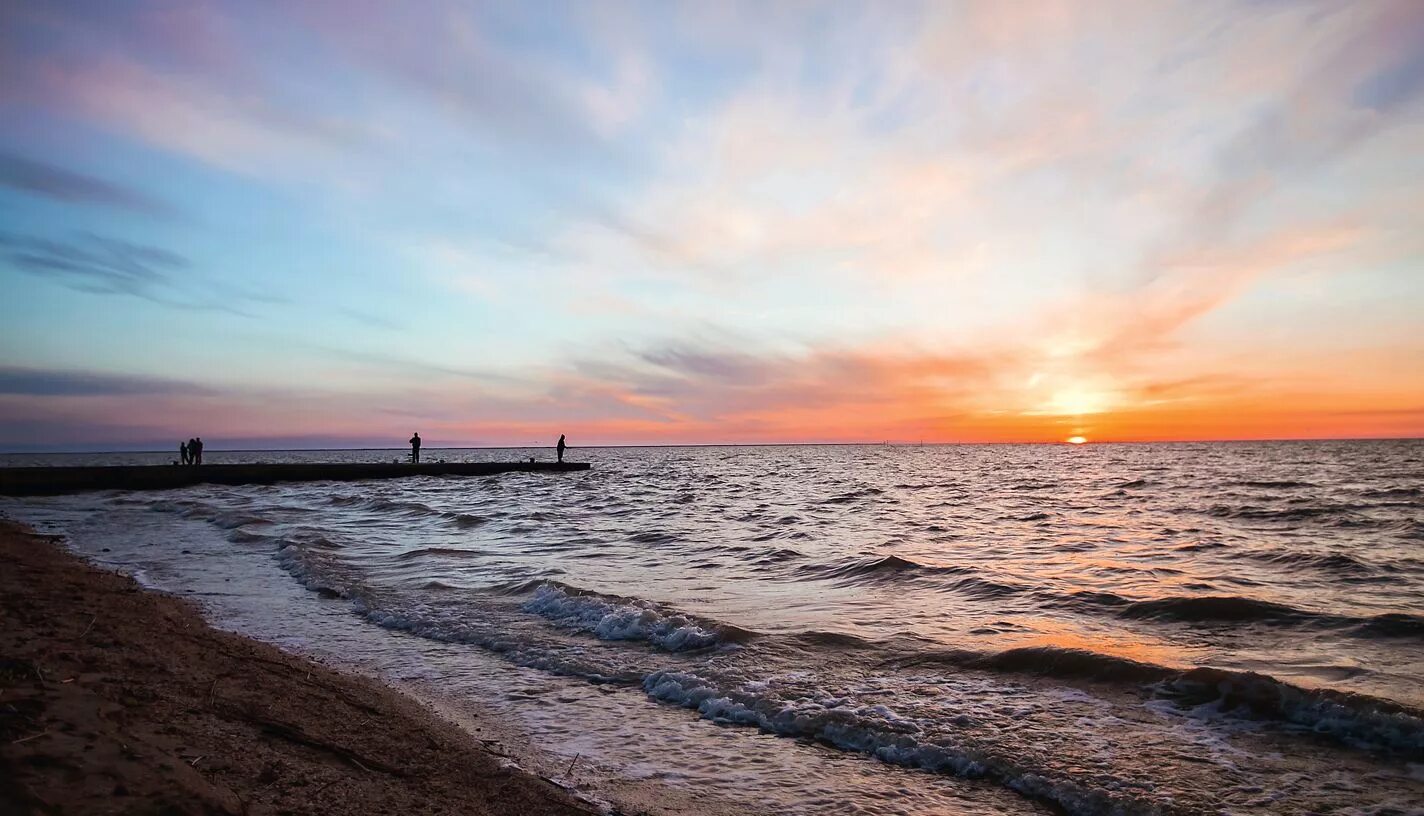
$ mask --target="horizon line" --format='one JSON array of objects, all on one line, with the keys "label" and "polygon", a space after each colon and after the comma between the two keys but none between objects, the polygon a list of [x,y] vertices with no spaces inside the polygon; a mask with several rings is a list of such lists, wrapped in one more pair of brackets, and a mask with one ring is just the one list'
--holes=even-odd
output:
[{"label": "horizon line", "polygon": [[[808,442],[740,442],[578,445],[568,449],[647,449],[670,448],[759,447],[929,447],[1015,445],[1046,445],[1076,447],[1111,445],[1286,443],[1329,442],[1389,442],[1424,441],[1424,436],[1385,436],[1381,437],[1306,437],[1125,440],[1089,440],[1078,445],[1063,440],[1036,440],[908,442],[904,441]],[[333,447],[277,448],[211,448],[206,452],[255,453],[267,452],[280,453],[348,451],[404,451],[409,446],[387,447],[338,446]],[[171,449],[115,449],[31,450],[0,449],[0,456],[22,455],[169,454]],[[523,450],[553,448],[552,444],[423,446],[422,451],[439,450],[467,451],[478,450]]]}]

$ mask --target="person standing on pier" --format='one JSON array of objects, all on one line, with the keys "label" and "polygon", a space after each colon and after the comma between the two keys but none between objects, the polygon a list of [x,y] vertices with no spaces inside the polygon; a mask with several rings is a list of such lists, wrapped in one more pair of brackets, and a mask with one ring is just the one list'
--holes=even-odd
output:
[{"label": "person standing on pier", "polygon": [[190,463],[196,465],[202,465],[203,442],[200,437],[196,437],[190,442],[189,449]]},{"label": "person standing on pier", "polygon": [[188,465],[190,461],[189,447],[187,442],[180,442],[180,463],[183,465]]},{"label": "person standing on pier", "polygon": [[556,447],[558,461],[562,463],[565,450],[567,446],[565,441],[565,437],[562,433],[558,440]]},{"label": "person standing on pier", "polygon": [[411,460],[413,464],[418,464],[420,460],[420,454],[421,440],[417,431],[409,441],[412,449],[411,454]]}]

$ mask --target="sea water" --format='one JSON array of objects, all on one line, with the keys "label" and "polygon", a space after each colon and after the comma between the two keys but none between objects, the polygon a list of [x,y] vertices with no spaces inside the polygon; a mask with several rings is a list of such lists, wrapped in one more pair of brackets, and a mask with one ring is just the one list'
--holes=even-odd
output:
[{"label": "sea water", "polygon": [[[1424,442],[1374,441],[1193,444],[616,448],[575,450],[589,472],[230,487],[3,500],[0,511],[66,537],[76,551],[164,590],[197,598],[217,624],[386,678],[456,714],[471,711],[521,737],[525,761],[600,799],[637,796],[738,813],[1421,813],[1424,798]],[[208,453],[209,462],[391,461],[398,451]],[[167,461],[161,453],[8,458],[3,464],[123,464]],[[549,458],[546,450],[430,450],[427,461]]]}]

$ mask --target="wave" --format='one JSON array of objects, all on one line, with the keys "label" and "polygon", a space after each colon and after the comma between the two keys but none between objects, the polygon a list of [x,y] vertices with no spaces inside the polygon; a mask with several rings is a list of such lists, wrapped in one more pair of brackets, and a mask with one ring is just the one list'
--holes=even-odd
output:
[{"label": "wave", "polygon": [[999,652],[988,653],[963,649],[937,650],[888,659],[885,664],[902,668],[932,665],[1006,673],[1031,674],[1066,679],[1089,679],[1141,683],[1162,681],[1178,673],[1173,669],[1082,649],[1045,646],[1015,648]]},{"label": "wave", "polygon": [[850,650],[865,650],[878,648],[877,644],[863,638],[848,634],[824,631],[808,631],[792,637],[793,642],[816,648],[823,648],[837,651]]},{"label": "wave", "polygon": [[981,598],[1000,598],[1019,594],[1030,591],[1028,587],[1004,583],[973,576],[969,576],[946,584],[943,588],[948,591],[953,591]]},{"label": "wave", "polygon": [[1424,712],[1378,698],[1328,689],[1307,689],[1258,673],[1204,667],[1190,670],[1157,683],[1153,689],[1159,697],[1190,707],[1190,714],[1202,718],[1221,717],[1289,723],[1358,747],[1391,749],[1424,758]]},{"label": "wave", "polygon": [[599,661],[581,650],[562,650],[546,644],[516,638],[495,628],[485,628],[469,621],[466,616],[453,616],[428,608],[409,609],[389,608],[359,600],[354,605],[357,613],[373,624],[389,630],[406,633],[437,642],[471,645],[487,649],[518,665],[598,683],[638,684],[644,675],[641,671]]},{"label": "wave", "polygon": [[341,507],[352,507],[384,514],[408,517],[424,517],[439,518],[450,522],[458,528],[467,529],[487,524],[491,519],[475,514],[440,510],[420,502],[410,501],[395,501],[389,499],[347,495],[334,495],[327,500],[329,504]]},{"label": "wave", "polygon": [[1128,602],[1119,613],[1122,617],[1164,619],[1187,621],[1297,621],[1320,616],[1282,604],[1238,596],[1174,596],[1158,599]]},{"label": "wave", "polygon": [[997,672],[1030,673],[1063,678],[1087,678],[1118,681],[1145,682],[1162,680],[1171,674],[1171,669],[1126,658],[1080,649],[1044,646],[1040,647],[1020,647],[977,657],[965,664],[972,668],[992,670]]},{"label": "wave", "polygon": [[1274,551],[1244,551],[1236,553],[1232,557],[1249,559],[1269,563],[1293,566],[1302,566],[1314,568],[1333,573],[1346,573],[1352,575],[1372,574],[1378,571],[1376,567],[1351,555],[1341,552],[1322,554],[1278,550]]},{"label": "wave", "polygon": [[489,522],[488,518],[472,514],[448,512],[441,515],[453,522],[455,526],[464,529],[468,529],[484,525]]},{"label": "wave", "polygon": [[268,525],[272,523],[269,519],[252,514],[238,511],[221,512],[208,516],[203,516],[217,526],[226,529],[235,529],[248,526]]},{"label": "wave", "polygon": [[1424,616],[1402,613],[1386,613],[1365,617],[1309,611],[1283,604],[1237,596],[1204,596],[1200,597],[1173,597],[1128,603],[1119,613],[1122,617],[1204,622],[1261,622],[1346,630],[1358,636],[1367,637],[1413,638],[1424,637]]},{"label": "wave", "polygon": [[789,548],[778,548],[780,549],[762,551],[754,556],[745,556],[740,559],[754,568],[769,569],[789,561],[804,559],[805,555],[799,551]]},{"label": "wave", "polygon": [[653,530],[635,533],[629,536],[628,540],[636,543],[651,544],[665,544],[677,542],[681,539],[675,534],[657,530]]},{"label": "wave", "polygon": [[1198,552],[1226,548],[1228,545],[1223,542],[1217,541],[1198,541],[1191,543],[1178,546],[1172,549],[1177,552]]},{"label": "wave", "polygon": [[822,500],[819,504],[840,505],[849,504],[867,498],[883,495],[884,491],[880,489],[867,487],[842,494]]},{"label": "wave", "polygon": [[520,578],[494,584],[487,589],[498,594],[511,596],[529,594],[541,587],[552,583],[546,578]]},{"label": "wave", "polygon": [[1356,630],[1362,634],[1389,637],[1424,637],[1424,616],[1405,613],[1385,613],[1363,620],[1356,625]]},{"label": "wave", "polygon": [[369,499],[362,506],[367,509],[399,515],[414,516],[440,516],[441,512],[424,503],[412,501],[394,501],[386,499]]},{"label": "wave", "polygon": [[393,557],[397,560],[404,561],[433,556],[442,557],[479,557],[487,554],[481,551],[468,549],[445,547],[424,547],[402,552]]},{"label": "wave", "polygon": [[1307,689],[1258,673],[1206,667],[1184,670],[1081,649],[1037,645],[987,653],[970,650],[943,650],[890,658],[882,664],[902,668],[944,665],[958,669],[1044,676],[1059,679],[1147,685],[1157,698],[1191,709],[1193,716],[1289,723],[1355,746],[1424,754],[1424,712],[1378,698],[1330,689]]},{"label": "wave", "polygon": [[881,582],[903,576],[938,574],[958,574],[970,572],[970,568],[948,565],[928,565],[895,555],[887,555],[858,560],[841,564],[807,564],[796,569],[799,574],[814,578],[836,580],[849,583]]},{"label": "wave", "polygon": [[262,544],[272,542],[276,540],[275,536],[262,534],[240,529],[235,529],[226,537],[230,542],[241,544]]},{"label": "wave", "polygon": [[242,527],[268,525],[273,523],[271,519],[240,509],[225,510],[199,501],[158,499],[142,500],[131,499],[121,503],[143,507],[154,512],[177,514],[186,518],[206,521],[224,529],[236,530]]},{"label": "wave", "polygon": [[[508,621],[501,621],[499,608],[470,604],[470,593],[460,592],[460,602],[448,605],[435,605],[422,600],[415,603],[403,602],[363,583],[326,553],[289,545],[278,551],[277,560],[301,585],[323,597],[347,599],[356,615],[379,627],[440,642],[473,645],[490,650],[519,665],[600,683],[638,684],[647,671],[604,661],[580,649],[570,650],[514,634]],[[444,582],[431,580],[421,587],[427,595],[438,595],[458,588]],[[552,584],[546,579],[537,581],[542,588]]]},{"label": "wave", "polygon": [[1226,482],[1226,486],[1273,489],[1294,489],[1315,487],[1313,483],[1293,480],[1243,480]]},{"label": "wave", "polygon": [[320,529],[304,527],[295,529],[281,539],[286,544],[297,544],[303,547],[327,550],[341,550],[341,545],[328,539]]},{"label": "wave", "polygon": [[[1366,498],[1389,500],[1403,500],[1424,498],[1424,489],[1408,487],[1376,489],[1362,491],[1360,495]],[[1405,502],[1403,506],[1413,506],[1414,502]]]},{"label": "wave", "polygon": [[1390,526],[1394,531],[1398,533],[1401,538],[1413,540],[1424,540],[1424,521],[1413,519],[1408,519]]},{"label": "wave", "polygon": [[716,723],[751,726],[771,734],[816,741],[845,750],[874,757],[886,763],[973,778],[987,778],[1026,796],[1053,804],[1071,814],[1153,813],[1159,810],[1151,803],[1109,784],[1091,788],[1066,778],[1051,778],[1021,765],[1015,757],[1005,756],[975,742],[927,732],[924,723],[901,716],[887,704],[855,705],[845,697],[817,688],[797,690],[786,698],[774,694],[775,679],[724,685],[689,671],[661,670],[649,674],[643,682],[644,691],[654,699],[696,710],[701,716]]},{"label": "wave", "polygon": [[603,640],[634,640],[645,641],[668,651],[696,650],[742,642],[754,634],[734,627],[703,621],[664,609],[648,601],[601,595],[549,582],[538,588],[531,599],[522,605],[523,610],[549,619],[566,628],[590,633]]},{"label": "wave", "polygon": [[1244,520],[1273,521],[1301,521],[1321,518],[1360,519],[1358,511],[1360,507],[1352,505],[1316,505],[1277,509],[1248,505],[1237,506],[1218,504],[1208,509],[1207,513],[1216,517]]},{"label": "wave", "polygon": [[1135,600],[1115,593],[1081,590],[1066,595],[1048,590],[1038,590],[1034,592],[1046,606],[1089,613],[1104,609],[1112,610],[1117,616],[1128,619],[1191,623],[1256,623],[1339,630],[1363,637],[1424,637],[1424,616],[1405,613],[1387,613],[1370,616],[1360,616],[1313,611],[1275,602],[1240,596],[1169,596],[1155,599]]},{"label": "wave", "polygon": [[290,542],[284,542],[274,555],[278,563],[304,587],[325,597],[339,597],[355,600],[364,596],[366,587],[359,579],[342,567],[329,550],[319,547],[313,548]]},{"label": "wave", "polygon": [[[1155,700],[1184,716],[1283,723],[1354,746],[1424,756],[1424,712],[1382,699],[1330,689],[1306,689],[1263,674],[1208,667],[1184,670],[1086,650],[1047,646],[1021,647],[995,652],[964,650],[909,651],[840,633],[813,631],[789,637],[789,645],[816,651],[887,652],[879,666],[899,669],[930,666],[1148,687]],[[725,694],[704,693],[707,684],[666,683],[678,674],[661,670],[644,676],[628,665],[594,665],[583,657],[548,653],[535,645],[513,641],[496,627],[489,632],[472,625],[467,606],[440,617],[425,609],[399,611],[386,609],[326,551],[286,545],[277,557],[305,586],[324,595],[352,599],[358,612],[377,625],[440,640],[477,644],[508,655],[523,665],[604,682],[641,682],[653,697],[696,708],[708,718],[757,724],[775,732],[820,739],[895,763],[972,775],[996,776],[994,761],[970,752],[956,752],[941,744],[910,744],[887,737],[881,723],[856,723],[857,712],[823,719],[810,709],[793,714],[777,714]],[[520,608],[564,627],[614,641],[642,641],[667,651],[699,650],[748,642],[759,635],[736,627],[686,616],[644,600],[601,595],[545,579],[504,586],[509,594],[534,593]],[[1124,616],[1217,621],[1259,620],[1344,625],[1373,636],[1424,636],[1424,617],[1397,612],[1364,618],[1318,614],[1277,603],[1238,597],[1174,597],[1135,602],[1111,593],[1079,592],[1073,601],[1115,608]],[[890,556],[860,565],[894,574],[924,568],[913,561]],[[1097,804],[1100,790],[1073,789]],[[1007,775],[1002,780],[1014,789],[1017,777]],[[1103,812],[1094,805],[1074,812]]]}]

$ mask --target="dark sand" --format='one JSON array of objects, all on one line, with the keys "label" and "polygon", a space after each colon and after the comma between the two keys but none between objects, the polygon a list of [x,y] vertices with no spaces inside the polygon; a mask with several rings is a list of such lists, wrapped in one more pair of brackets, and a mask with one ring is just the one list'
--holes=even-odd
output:
[{"label": "dark sand", "polygon": [[500,753],[401,694],[368,679],[347,675],[254,641],[210,628],[190,603],[142,590],[130,578],[97,569],[64,551],[55,541],[0,519],[0,814],[73,813],[588,814],[596,811],[547,781],[503,764]]}]

